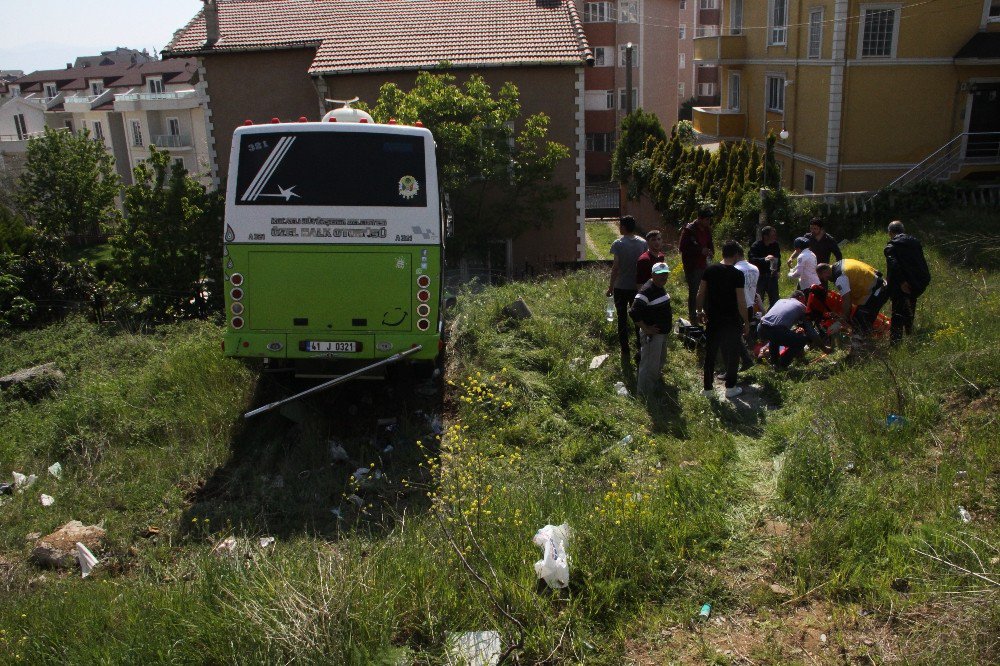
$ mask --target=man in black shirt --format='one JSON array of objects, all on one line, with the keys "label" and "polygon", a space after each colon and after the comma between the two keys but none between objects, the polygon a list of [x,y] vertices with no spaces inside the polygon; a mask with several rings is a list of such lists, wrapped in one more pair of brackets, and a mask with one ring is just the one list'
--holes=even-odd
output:
[{"label": "man in black shirt", "polygon": [[670,297],[663,288],[671,271],[666,263],[658,262],[651,267],[651,277],[642,287],[637,294],[630,310],[630,315],[640,330],[642,345],[637,374],[637,394],[642,395],[650,395],[661,382],[666,336],[672,326],[672,309]]},{"label": "man in black shirt", "polygon": [[702,322],[706,324],[706,347],[703,378],[704,396],[714,395],[713,387],[715,359],[717,353],[721,352],[726,370],[725,383],[727,399],[742,394],[742,389],[736,385],[741,337],[749,334],[749,316],[744,293],[745,277],[734,265],[743,258],[743,248],[735,241],[729,240],[722,246],[722,263],[709,266],[703,274],[696,299],[696,307]]},{"label": "man in black shirt", "polygon": [[902,339],[904,332],[911,335],[917,299],[929,285],[931,278],[919,239],[905,233],[902,221],[892,221],[888,227],[889,241],[884,250],[887,267],[886,283],[892,306],[890,329],[890,342],[895,345]]},{"label": "man in black shirt", "polygon": [[781,259],[780,252],[780,247],[777,241],[777,233],[774,227],[768,226],[761,229],[761,239],[752,244],[748,253],[748,261],[759,269],[760,276],[757,288],[757,293],[768,296],[769,307],[779,300],[779,268]]},{"label": "man in black shirt", "polygon": [[813,218],[810,222],[810,248],[817,257],[817,264],[822,263],[835,263],[829,259],[831,254],[836,257],[836,261],[840,261],[844,258],[835,238],[825,232],[822,218]]}]

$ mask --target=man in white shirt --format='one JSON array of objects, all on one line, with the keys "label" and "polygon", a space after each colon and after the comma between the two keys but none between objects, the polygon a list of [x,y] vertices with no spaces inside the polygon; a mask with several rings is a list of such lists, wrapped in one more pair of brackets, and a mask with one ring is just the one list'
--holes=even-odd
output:
[{"label": "man in white shirt", "polygon": [[809,240],[804,237],[799,237],[794,240],[793,246],[798,252],[797,261],[796,265],[788,274],[789,278],[797,279],[797,288],[804,291],[815,284],[821,283],[816,271],[817,261],[816,255],[809,248]]},{"label": "man in white shirt", "polygon": [[740,351],[742,363],[740,370],[744,371],[753,366],[753,357],[749,349],[755,342],[754,311],[763,311],[763,305],[757,290],[760,274],[760,270],[744,258],[733,265],[744,274],[745,282],[744,292],[745,296],[745,305],[748,311],[749,321],[751,322],[750,335],[744,340]]}]

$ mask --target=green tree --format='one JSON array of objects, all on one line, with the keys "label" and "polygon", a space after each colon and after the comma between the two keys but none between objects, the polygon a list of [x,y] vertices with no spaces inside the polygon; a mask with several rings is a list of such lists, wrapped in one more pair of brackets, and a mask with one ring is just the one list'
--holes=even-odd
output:
[{"label": "green tree", "polygon": [[666,132],[655,114],[638,109],[622,121],[619,130],[619,138],[612,158],[612,178],[627,188],[626,195],[633,200],[637,200],[648,187],[652,169],[653,155],[658,145],[667,139]]},{"label": "green tree", "polygon": [[405,91],[390,82],[382,86],[377,103],[370,113],[377,122],[386,122],[392,118],[406,125],[421,121],[433,133],[436,141],[441,186],[448,195],[455,221],[455,233],[452,249],[484,249],[489,240],[516,237],[529,228],[551,224],[554,214],[551,203],[568,195],[567,189],[552,180],[557,164],[571,155],[567,146],[547,140],[549,118],[541,113],[523,117],[517,86],[506,82],[494,95],[482,76],[474,75],[459,87],[454,75],[420,72],[411,90]]},{"label": "green tree", "polygon": [[126,188],[124,200],[124,219],[110,239],[121,283],[142,300],[147,314],[155,318],[180,316],[203,315],[208,305],[204,294],[204,278],[216,278],[221,272],[221,224],[222,204],[219,193],[208,193],[203,186],[190,177],[182,165],[171,162],[169,154],[151,147],[149,159],[139,164],[133,171],[135,184]]},{"label": "green tree", "polygon": [[102,227],[112,228],[118,217],[115,199],[120,189],[120,181],[114,169],[114,160],[101,141],[90,140],[88,131],[77,133],[47,129],[42,136],[31,139],[28,143],[25,169],[21,176],[17,193],[17,202],[30,223],[47,235],[58,239],[99,233]]}]

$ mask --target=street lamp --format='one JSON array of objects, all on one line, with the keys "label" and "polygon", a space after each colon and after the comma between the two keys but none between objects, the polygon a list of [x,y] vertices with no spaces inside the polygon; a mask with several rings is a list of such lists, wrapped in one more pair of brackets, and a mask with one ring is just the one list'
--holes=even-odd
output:
[{"label": "street lamp", "polygon": [[781,123],[782,127],[777,136],[783,141],[788,139],[790,135],[784,125],[784,119],[767,120],[765,124],[765,129],[767,129],[767,126],[773,123]]}]

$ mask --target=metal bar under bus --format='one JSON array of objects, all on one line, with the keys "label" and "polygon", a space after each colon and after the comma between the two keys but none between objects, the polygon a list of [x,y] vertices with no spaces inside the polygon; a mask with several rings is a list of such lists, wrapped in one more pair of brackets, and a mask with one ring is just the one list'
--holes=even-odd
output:
[{"label": "metal bar under bus", "polygon": [[398,362],[408,356],[422,350],[422,345],[417,345],[404,351],[357,370],[333,379],[289,397],[268,404],[248,412],[243,417],[247,419],[265,412],[270,411],[282,405],[322,391],[354,378],[373,369]]}]

